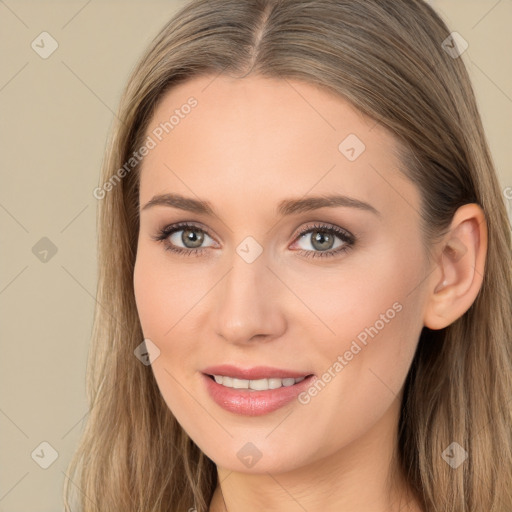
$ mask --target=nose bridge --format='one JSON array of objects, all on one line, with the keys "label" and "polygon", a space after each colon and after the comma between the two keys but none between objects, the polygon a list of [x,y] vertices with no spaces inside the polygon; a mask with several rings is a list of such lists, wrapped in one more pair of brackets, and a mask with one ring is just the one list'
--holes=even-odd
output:
[{"label": "nose bridge", "polygon": [[278,305],[279,301],[275,278],[267,266],[268,262],[264,252],[260,253],[254,260],[253,248],[242,243],[237,249],[231,261],[231,267],[219,289],[216,320],[217,326],[217,333],[227,340],[234,342],[245,342],[258,335],[277,336],[283,325],[282,313]]}]

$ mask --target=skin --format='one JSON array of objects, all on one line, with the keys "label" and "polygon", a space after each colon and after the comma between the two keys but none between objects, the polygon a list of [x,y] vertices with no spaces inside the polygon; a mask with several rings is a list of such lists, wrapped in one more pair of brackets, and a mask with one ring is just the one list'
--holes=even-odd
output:
[{"label": "skin", "polygon": [[[312,85],[297,81],[273,80],[255,76],[242,79],[208,76],[193,79],[169,90],[155,111],[147,135],[193,95],[199,103],[144,159],[140,180],[140,204],[142,208],[156,195],[172,192],[209,201],[217,215],[198,214],[163,205],[142,209],[134,281],[136,300],[143,332],[161,351],[151,366],[164,400],[186,432],[217,467],[220,484],[214,494],[209,511],[374,511],[422,510],[393,462],[403,385],[424,324],[436,330],[450,324],[470,307],[481,286],[487,242],[487,233],[483,213],[477,205],[465,205],[456,212],[450,231],[436,248],[434,261],[427,261],[419,227],[420,191],[399,172],[393,136],[341,98]],[[372,326],[397,302],[402,307],[307,405],[295,401],[271,413],[251,418],[226,411],[211,400],[203,384],[201,370],[213,364],[230,363],[243,367],[263,365],[314,373],[319,379],[365,328]],[[204,252],[196,257],[166,252],[164,243],[152,239],[163,226],[186,221],[205,228]],[[279,217],[275,210],[282,199],[340,193],[371,204],[379,213],[348,207],[325,208]],[[307,254],[322,252],[314,243],[312,231],[299,240],[299,229],[317,223],[344,228],[357,239],[351,250],[331,257],[313,258]],[[264,250],[254,262],[248,264],[235,250],[247,236],[253,237]],[[352,162],[337,147],[350,134],[356,134],[367,148]],[[263,454],[255,465],[248,469],[236,454],[249,441]],[[172,237],[175,244],[186,248],[179,232]],[[390,488],[387,478],[397,483]]]}]

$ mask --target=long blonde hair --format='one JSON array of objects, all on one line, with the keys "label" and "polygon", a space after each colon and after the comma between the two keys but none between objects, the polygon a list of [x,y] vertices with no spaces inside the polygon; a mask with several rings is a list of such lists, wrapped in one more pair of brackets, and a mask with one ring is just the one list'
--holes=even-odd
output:
[{"label": "long blonde hair", "polygon": [[[483,208],[488,226],[488,249],[483,287],[469,310],[450,326],[440,330],[423,329],[405,386],[398,441],[400,466],[426,512],[500,512],[512,510],[512,309],[511,236],[505,207],[468,74],[462,60],[445,49],[451,31],[429,5],[420,0],[194,0],[164,26],[134,70],[123,94],[102,170],[101,183],[111,185],[99,194],[98,223],[99,276],[92,342],[87,368],[87,393],[90,410],[78,449],[69,465],[63,496],[68,512],[75,496],[79,511],[156,512],[207,511],[217,481],[216,468],[184,432],[164,402],[152,372],[133,355],[143,338],[134,298],[133,273],[138,238],[138,165],[120,177],[119,171],[142,144],[153,111],[169,87],[196,76],[221,73],[244,77],[250,74],[308,82],[335,92],[391,131],[403,149],[401,171],[421,190],[422,229],[427,248],[446,231],[458,206],[475,202]],[[442,459],[443,451],[455,441],[469,454],[467,460],[455,470]]]}]

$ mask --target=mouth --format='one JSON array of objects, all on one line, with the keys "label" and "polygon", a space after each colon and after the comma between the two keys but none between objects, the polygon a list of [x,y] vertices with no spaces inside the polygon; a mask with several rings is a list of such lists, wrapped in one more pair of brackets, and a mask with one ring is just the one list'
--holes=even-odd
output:
[{"label": "mouth", "polygon": [[215,403],[228,412],[245,416],[259,416],[273,412],[295,401],[295,406],[299,405],[298,396],[306,390],[316,378],[314,374],[297,372],[266,367],[261,367],[243,370],[230,365],[225,365],[206,369],[202,373],[206,392]]}]

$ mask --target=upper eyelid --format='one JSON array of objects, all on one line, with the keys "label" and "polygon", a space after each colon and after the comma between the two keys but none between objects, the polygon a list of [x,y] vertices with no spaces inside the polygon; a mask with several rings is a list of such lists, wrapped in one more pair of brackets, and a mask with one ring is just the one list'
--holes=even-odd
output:
[{"label": "upper eyelid", "polygon": [[341,234],[345,234],[346,236],[351,238],[355,238],[351,232],[345,228],[330,223],[326,223],[319,221],[314,222],[315,225],[307,226],[302,229],[298,230],[297,236],[301,236],[301,235],[309,232],[315,229],[324,229],[326,230],[331,229],[335,232],[341,232]]},{"label": "upper eyelid", "polygon": [[181,223],[171,224],[171,225],[164,227],[162,231],[168,230],[174,233],[180,231],[189,227],[193,227],[197,228],[207,234],[210,238],[215,239],[210,233],[209,229],[205,227],[199,223],[191,222],[183,222]]},{"label": "upper eyelid", "polygon": [[[199,223],[194,222],[190,221],[190,222],[185,221],[167,225],[158,230],[157,235],[151,237],[155,240],[161,239],[161,237],[165,237],[165,239],[178,232],[188,228],[186,227],[194,227],[202,231],[208,236],[216,243],[218,243],[215,237],[211,235],[208,229],[204,227]],[[196,249],[198,250],[205,249],[205,247],[201,248]],[[190,249],[188,250],[192,251],[195,249]]]}]

